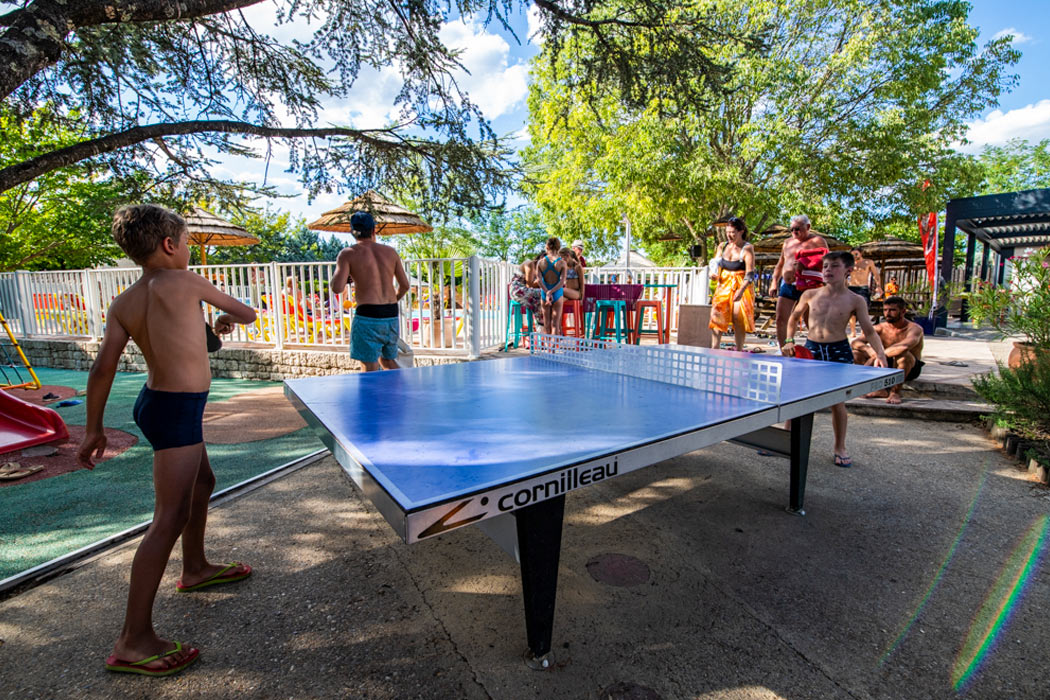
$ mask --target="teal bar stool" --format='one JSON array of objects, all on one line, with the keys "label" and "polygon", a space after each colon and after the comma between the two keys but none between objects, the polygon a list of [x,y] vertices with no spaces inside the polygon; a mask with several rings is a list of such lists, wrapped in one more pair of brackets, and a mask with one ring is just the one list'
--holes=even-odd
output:
[{"label": "teal bar stool", "polygon": [[[596,301],[595,308],[595,321],[594,338],[601,340],[614,335],[616,342],[623,342],[625,337],[630,340],[630,325],[627,318],[627,305],[625,300],[619,299],[601,299]],[[607,329],[606,324],[611,314],[613,321]]]},{"label": "teal bar stool", "polygon": [[[533,312],[529,309],[524,309],[525,318],[523,318],[523,308],[520,302],[510,299],[508,310],[505,338],[504,351],[509,350],[512,346],[517,348],[519,341],[526,340],[533,331]],[[527,317],[527,332],[525,329]]]}]

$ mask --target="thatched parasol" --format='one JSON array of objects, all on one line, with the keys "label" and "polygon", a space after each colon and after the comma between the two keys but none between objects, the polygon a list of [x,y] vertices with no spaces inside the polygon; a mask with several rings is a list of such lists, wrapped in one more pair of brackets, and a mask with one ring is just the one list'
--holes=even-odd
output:
[{"label": "thatched parasol", "polygon": [[860,245],[859,247],[864,257],[877,261],[923,258],[924,250],[920,244],[897,238],[890,237],[882,240],[868,242]]},{"label": "thatched parasol", "polygon": [[[755,252],[756,265],[776,263],[779,259],[783,245],[791,235],[790,229],[781,225],[776,224],[763,231],[762,237],[752,241]],[[827,243],[830,250],[849,250],[849,245],[817,230],[811,229],[812,233],[823,237]]]},{"label": "thatched parasol", "polygon": [[194,207],[185,218],[189,235],[189,244],[200,246],[201,265],[206,264],[206,246],[228,246],[251,245],[259,243],[259,239],[249,234],[246,230],[223,219],[200,207]]},{"label": "thatched parasol", "polygon": [[[783,245],[791,235],[790,231],[783,227],[778,227],[781,229],[762,238],[751,241],[757,253],[775,253],[779,255]],[[811,233],[817,235],[822,236],[827,243],[830,250],[849,250],[849,245],[817,230],[811,228]],[[766,231],[773,231],[775,227],[772,227]]]},{"label": "thatched parasol", "polygon": [[925,258],[895,258],[891,260],[887,260],[885,264],[881,267],[885,269],[908,268],[926,268],[926,262]]},{"label": "thatched parasol", "polygon": [[417,215],[385,199],[373,190],[369,190],[364,194],[334,209],[324,213],[315,221],[308,225],[308,229],[345,233],[351,233],[350,219],[355,211],[367,211],[373,215],[376,223],[376,233],[382,235],[392,235],[428,232],[434,229]]}]

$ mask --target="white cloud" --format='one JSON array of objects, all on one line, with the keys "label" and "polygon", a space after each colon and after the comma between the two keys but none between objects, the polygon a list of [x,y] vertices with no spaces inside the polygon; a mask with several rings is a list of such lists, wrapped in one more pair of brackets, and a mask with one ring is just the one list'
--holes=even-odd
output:
[{"label": "white cloud", "polygon": [[1026,139],[1031,142],[1037,142],[1050,137],[1050,99],[1044,99],[1034,104],[1004,112],[996,110],[969,125],[968,138],[971,142],[960,150],[973,153],[980,151],[984,145],[1001,145],[1014,138]]},{"label": "white cloud", "polygon": [[363,67],[360,72],[349,97],[340,100],[328,99],[324,100],[316,122],[319,125],[351,125],[356,128],[381,128],[399,120],[400,107],[394,104],[395,99],[403,84],[398,68],[394,66],[388,66],[379,71],[369,68]]},{"label": "white cloud", "polygon": [[1013,36],[1013,45],[1019,45],[1030,41],[1033,39],[1019,30],[1013,27],[1009,27],[1000,31],[993,35],[993,39],[999,39],[1006,36]]},{"label": "white cloud", "polygon": [[543,43],[544,37],[542,31],[541,13],[537,5],[530,4],[526,14],[528,26],[528,40],[532,43],[539,45]]},{"label": "white cloud", "polygon": [[523,148],[531,143],[531,136],[527,126],[523,126],[522,128],[513,132],[509,135],[510,141],[513,144],[518,148]]},{"label": "white cloud", "polygon": [[459,60],[469,74],[458,72],[455,77],[460,86],[480,108],[487,119],[494,119],[508,112],[521,103],[527,93],[528,64],[523,61],[510,65],[510,46],[506,40],[473,23],[467,24],[460,19],[444,24],[440,32],[440,39],[451,48],[461,50]]}]

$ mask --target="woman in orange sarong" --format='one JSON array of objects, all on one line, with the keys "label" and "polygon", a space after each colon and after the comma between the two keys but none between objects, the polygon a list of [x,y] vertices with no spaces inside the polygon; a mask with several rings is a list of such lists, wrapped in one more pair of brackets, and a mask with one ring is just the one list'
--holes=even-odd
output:
[{"label": "woman in orange sarong", "polygon": [[726,241],[719,246],[716,256],[719,262],[717,269],[717,286],[713,297],[709,327],[712,331],[710,347],[719,349],[722,335],[733,325],[736,351],[745,351],[746,333],[754,331],[754,248],[747,242],[748,232],[744,220],[731,216],[725,229]]}]

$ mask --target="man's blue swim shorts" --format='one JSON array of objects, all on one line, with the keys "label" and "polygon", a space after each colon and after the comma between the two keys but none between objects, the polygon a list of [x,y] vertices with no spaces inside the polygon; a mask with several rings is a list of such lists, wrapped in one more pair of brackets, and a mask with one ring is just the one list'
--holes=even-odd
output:
[{"label": "man's blue swim shorts", "polygon": [[357,314],[354,318],[351,330],[350,354],[352,358],[362,362],[372,363],[377,362],[380,356],[388,360],[397,360],[397,343],[399,335],[399,322],[397,317],[387,318],[372,318]]},{"label": "man's blue swim shorts", "polygon": [[803,293],[797,289],[794,284],[787,283],[781,280],[778,292],[778,296],[790,299],[794,301],[798,301]]}]

